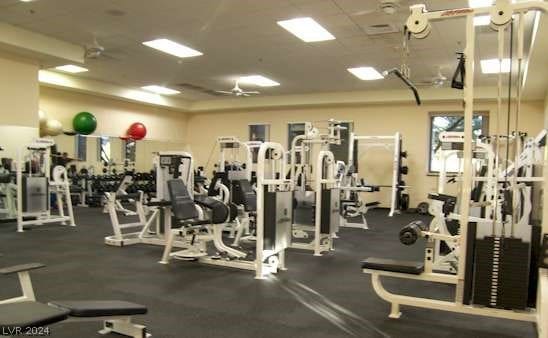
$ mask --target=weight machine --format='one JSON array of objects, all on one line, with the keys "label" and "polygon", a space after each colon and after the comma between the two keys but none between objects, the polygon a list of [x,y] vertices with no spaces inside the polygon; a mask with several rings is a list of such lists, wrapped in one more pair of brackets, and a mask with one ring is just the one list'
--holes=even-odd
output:
[{"label": "weight machine", "polygon": [[[285,271],[285,249],[289,246],[291,239],[291,181],[284,178],[286,170],[286,155],[280,144],[267,142],[262,144],[259,150],[257,168],[257,216],[255,250],[255,259],[249,259],[247,253],[224,245],[222,237],[223,228],[229,213],[228,206],[215,198],[199,196],[195,196],[181,181],[175,180],[168,181],[168,187],[171,197],[171,208],[174,218],[178,222],[167,233],[168,238],[160,264],[168,264],[172,258],[184,260],[194,260],[207,264],[255,271],[257,278],[261,279],[271,273],[275,273],[280,269]],[[172,252],[173,241],[176,235],[190,237],[190,246],[182,250]],[[211,241],[218,253],[210,255],[207,245]]]},{"label": "weight machine", "polygon": [[[342,180],[341,187],[344,196],[343,211],[343,221],[341,226],[368,229],[368,225],[365,216],[369,208],[378,206],[381,202],[371,202],[367,203],[360,199],[360,193],[369,192],[377,192],[384,188],[390,188],[390,206],[389,215],[391,218],[394,214],[407,209],[409,205],[409,196],[404,190],[408,188],[403,180],[403,176],[408,173],[408,168],[403,162],[407,155],[406,151],[402,151],[402,138],[400,133],[387,136],[361,136],[351,133],[350,135],[349,150],[350,159]],[[391,184],[387,185],[378,185],[370,184],[363,179],[359,177],[359,162],[361,155],[369,149],[374,148],[387,149],[393,153],[392,162],[392,175]],[[361,222],[349,221],[358,217],[361,218]]]},{"label": "weight machine", "polygon": [[[51,148],[55,143],[48,139],[37,139],[27,147],[19,149],[17,156],[16,183],[17,187],[17,232],[23,232],[25,226],[36,225],[42,225],[48,223],[60,223],[65,226],[68,221],[70,226],[75,226],[71,197],[69,180],[68,180],[66,168],[57,165],[50,173],[50,162]],[[50,204],[50,193],[55,194],[59,213],[55,215],[51,213]],[[69,215],[65,215],[64,209],[65,204]],[[49,177],[52,173],[53,177]]]},{"label": "weight machine", "polygon": [[[2,209],[0,209],[0,214],[4,214],[5,218],[1,221],[11,221],[16,219],[17,210],[16,209],[16,186],[13,182],[13,178],[11,170],[11,166],[4,167],[6,166],[3,160],[0,169],[0,197],[2,201]],[[2,147],[0,147],[0,151],[4,151]]]},{"label": "weight machine", "polygon": [[[333,241],[339,228],[340,218],[340,192],[338,188],[339,182],[336,169],[337,163],[332,152],[327,149],[332,144],[341,145],[340,129],[344,129],[337,120],[328,120],[327,133],[323,134],[310,123],[305,124],[305,134],[297,136],[292,140],[290,177],[293,182],[295,203],[293,213],[294,224],[292,230],[293,241],[290,248],[309,250],[313,251],[315,256],[321,256],[323,252],[333,251]],[[313,167],[310,160],[316,154],[316,161]],[[311,232],[313,237],[311,241],[305,242],[301,240],[309,240]],[[320,150],[316,152],[314,146],[319,146]]]},{"label": "weight machine", "polygon": [[[538,322],[539,336],[546,337],[546,301],[538,296],[534,276],[537,272],[541,277],[539,285],[546,285],[546,281],[547,253],[543,252],[540,256],[541,265],[536,265],[535,251],[540,245],[541,234],[539,228],[529,225],[530,206],[521,200],[530,188],[525,182],[542,181],[540,177],[527,177],[531,171],[527,162],[528,155],[520,155],[520,136],[514,132],[514,161],[508,159],[504,165],[499,161],[499,136],[493,140],[495,159],[492,176],[475,180],[488,182],[487,187],[492,190],[492,198],[484,201],[484,211],[491,210],[475,220],[471,212],[475,204],[471,200],[474,179],[473,162],[474,144],[472,140],[472,122],[473,114],[475,29],[472,21],[476,15],[490,15],[492,27],[498,31],[499,52],[498,59],[502,65],[505,30],[509,29],[512,35],[517,20],[517,86],[515,102],[515,126],[517,131],[520,110],[523,69],[524,14],[534,9],[547,14],[548,4],[541,1],[532,1],[513,3],[506,0],[497,0],[493,6],[480,8],[467,8],[427,12],[424,5],[411,5],[411,13],[406,25],[410,34],[417,38],[426,38],[431,30],[430,21],[466,17],[466,47],[463,55],[465,72],[463,85],[464,103],[463,167],[458,215],[460,232],[457,243],[460,251],[456,275],[433,272],[428,262],[432,260],[431,242],[427,242],[425,253],[425,263],[406,262],[374,258],[368,258],[362,264],[363,272],[371,274],[373,287],[376,293],[391,304],[390,318],[400,318],[400,305],[533,322]],[[387,276],[455,285],[455,301],[448,301],[394,294],[385,289],[381,281],[381,276]],[[498,115],[502,114],[502,71],[498,76]],[[509,102],[507,139],[511,137],[509,132],[510,110]],[[548,247],[548,236],[544,235],[544,248]],[[500,170],[501,166],[508,169]]]},{"label": "weight machine", "polygon": [[[107,207],[110,216],[114,234],[105,238],[105,244],[119,247],[136,244],[166,245],[165,234],[171,227],[170,199],[167,184],[168,180],[180,179],[189,187],[193,187],[193,158],[191,154],[186,152],[169,151],[156,153],[153,160],[154,169],[156,173],[156,181],[157,193],[155,198],[145,203],[143,190],[132,193],[125,192],[127,186],[130,182],[125,177],[120,185],[117,192],[106,193],[108,198]],[[130,214],[138,217],[136,222],[121,223],[118,214],[120,210],[117,205],[123,203],[132,203],[135,207],[135,211]],[[182,248],[191,245],[183,238],[176,238],[173,242],[173,246]],[[135,229],[138,231],[123,232],[127,229]],[[147,213],[151,214],[147,219]]]}]

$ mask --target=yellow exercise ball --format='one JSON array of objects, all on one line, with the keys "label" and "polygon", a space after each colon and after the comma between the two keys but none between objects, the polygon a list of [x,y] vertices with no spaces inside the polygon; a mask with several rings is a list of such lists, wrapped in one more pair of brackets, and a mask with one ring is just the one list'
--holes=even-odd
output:
[{"label": "yellow exercise ball", "polygon": [[60,121],[53,119],[48,119],[43,129],[43,134],[46,136],[55,136],[60,135],[63,131],[62,125]]}]

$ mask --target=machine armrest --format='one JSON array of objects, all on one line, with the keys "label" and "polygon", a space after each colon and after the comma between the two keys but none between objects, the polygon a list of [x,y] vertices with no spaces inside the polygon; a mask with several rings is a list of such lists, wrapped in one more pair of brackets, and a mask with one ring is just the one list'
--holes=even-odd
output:
[{"label": "machine armrest", "polygon": [[28,271],[45,267],[45,265],[41,263],[30,263],[26,264],[23,264],[4,268],[0,269],[0,274],[5,275]]}]

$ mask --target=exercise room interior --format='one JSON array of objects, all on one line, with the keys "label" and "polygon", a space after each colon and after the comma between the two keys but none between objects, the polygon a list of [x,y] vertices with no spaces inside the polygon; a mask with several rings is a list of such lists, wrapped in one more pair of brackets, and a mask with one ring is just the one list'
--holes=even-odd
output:
[{"label": "exercise room interior", "polygon": [[0,0],[0,336],[102,337],[412,337],[548,337],[548,207],[543,192],[548,183],[548,147],[548,0],[525,0]]}]

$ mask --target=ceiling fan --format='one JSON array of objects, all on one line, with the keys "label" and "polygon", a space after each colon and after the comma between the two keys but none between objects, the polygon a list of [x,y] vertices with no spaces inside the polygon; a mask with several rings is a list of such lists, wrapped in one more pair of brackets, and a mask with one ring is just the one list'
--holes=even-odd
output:
[{"label": "ceiling fan", "polygon": [[246,97],[259,94],[261,93],[257,91],[246,91],[242,90],[239,86],[239,80],[235,80],[235,86],[229,91],[216,90],[215,92],[220,94],[237,96],[238,97],[242,96]]},{"label": "ceiling fan", "polygon": [[448,80],[446,76],[442,74],[441,67],[438,67],[438,71],[437,74],[430,79],[425,81],[414,83],[418,86],[427,86],[435,88],[438,88],[443,87],[447,80]]},{"label": "ceiling fan", "polygon": [[85,52],[84,57],[85,55],[85,59],[90,59],[95,60],[103,58],[106,58],[114,60],[118,60],[122,57],[117,57],[113,55],[110,53],[106,53],[105,51],[105,47],[100,44],[97,39],[94,33],[93,35],[93,39],[91,43],[84,46]]}]

